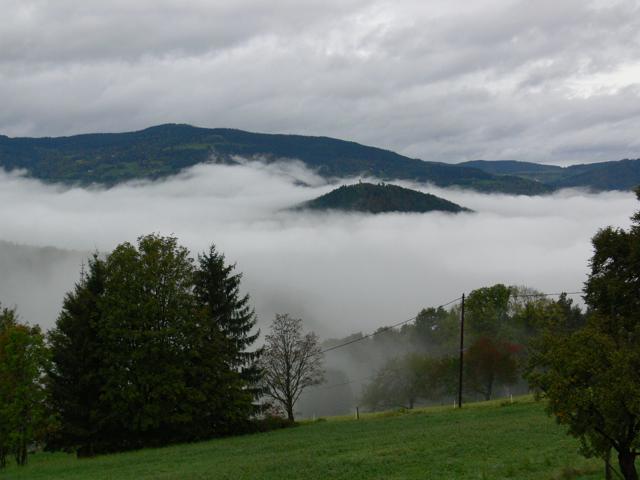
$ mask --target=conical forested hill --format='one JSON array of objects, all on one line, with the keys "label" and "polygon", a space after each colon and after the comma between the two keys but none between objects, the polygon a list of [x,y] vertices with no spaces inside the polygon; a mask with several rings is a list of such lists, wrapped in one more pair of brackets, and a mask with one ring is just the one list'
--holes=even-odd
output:
[{"label": "conical forested hill", "polygon": [[354,185],[342,186],[328,193],[310,201],[304,203],[296,208],[310,210],[336,210],[372,213],[401,212],[413,212],[422,213],[437,211],[456,213],[470,210],[447,200],[433,195],[390,184],[383,184],[359,183]]}]

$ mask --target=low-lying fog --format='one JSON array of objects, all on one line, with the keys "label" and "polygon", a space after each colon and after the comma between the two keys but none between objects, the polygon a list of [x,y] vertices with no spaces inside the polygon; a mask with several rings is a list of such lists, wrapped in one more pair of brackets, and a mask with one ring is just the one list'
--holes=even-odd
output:
[{"label": "low-lying fog", "polygon": [[[246,162],[240,166],[200,165],[164,181],[131,183],[110,189],[67,188],[46,185],[18,174],[0,171],[0,272],[0,301],[6,305],[17,305],[23,319],[49,328],[53,325],[63,297],[77,279],[83,257],[93,250],[108,251],[119,243],[147,233],[174,234],[195,253],[214,242],[244,274],[243,288],[251,294],[261,325],[266,326],[276,312],[287,312],[303,318],[307,326],[323,337],[344,335],[413,317],[423,306],[438,305],[473,289],[496,283],[523,284],[548,292],[581,290],[591,252],[590,237],[605,225],[627,226],[631,214],[639,208],[633,194],[620,192],[593,194],[573,190],[542,197],[490,195],[397,182],[441,196],[477,211],[463,214],[396,214],[374,215],[289,212],[286,208],[335,188],[298,164]],[[56,247],[44,250],[25,246]]]}]

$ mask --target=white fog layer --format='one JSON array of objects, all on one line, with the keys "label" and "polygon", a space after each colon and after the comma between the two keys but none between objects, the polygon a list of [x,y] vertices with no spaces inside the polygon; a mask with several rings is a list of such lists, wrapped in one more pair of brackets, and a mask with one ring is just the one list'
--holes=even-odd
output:
[{"label": "white fog layer", "polygon": [[422,307],[438,305],[473,289],[497,283],[527,285],[548,292],[581,290],[588,268],[592,235],[606,225],[628,226],[630,216],[638,207],[633,193],[620,192],[593,194],[572,190],[537,197],[490,195],[404,183],[400,184],[435,194],[476,211],[462,214],[393,214],[375,215],[290,212],[285,209],[335,188],[297,164],[266,165],[252,161],[240,166],[200,165],[164,181],[131,183],[110,189],[62,188],[0,171],[0,301],[5,305],[16,305],[23,319],[50,328],[54,323],[64,295],[77,280],[83,259],[93,250],[107,252],[117,244],[147,233],[173,234],[195,254],[213,242],[244,275],[242,288],[250,294],[262,326],[266,326],[277,312],[288,312],[305,320],[305,324],[322,336],[343,336],[359,330],[367,331],[414,316]]}]

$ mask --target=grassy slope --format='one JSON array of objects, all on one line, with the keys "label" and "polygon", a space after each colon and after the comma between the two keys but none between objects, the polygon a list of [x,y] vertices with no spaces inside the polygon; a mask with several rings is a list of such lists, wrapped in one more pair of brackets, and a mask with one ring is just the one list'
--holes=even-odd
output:
[{"label": "grassy slope", "polygon": [[[1,477],[15,479],[254,479],[326,479],[520,479],[601,478],[600,461],[586,460],[576,453],[579,444],[544,414],[542,406],[527,399],[501,407],[498,401],[469,406],[460,411],[448,407],[420,410],[407,414],[389,414],[366,415],[358,421],[342,418],[333,418],[325,422],[308,423],[296,428],[254,435],[217,440],[202,443],[104,456],[88,460],[76,460],[74,456],[63,454],[37,454],[30,459],[30,464],[22,469],[12,466]],[[575,470],[583,473],[570,474]]]}]

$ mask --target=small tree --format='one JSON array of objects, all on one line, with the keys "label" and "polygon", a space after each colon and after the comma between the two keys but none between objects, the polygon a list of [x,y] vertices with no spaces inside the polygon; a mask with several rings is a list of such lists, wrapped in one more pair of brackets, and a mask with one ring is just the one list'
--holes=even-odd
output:
[{"label": "small tree", "polygon": [[464,356],[464,365],[468,387],[483,395],[486,401],[492,399],[495,384],[511,385],[516,383],[518,379],[518,370],[517,353],[521,350],[520,346],[505,341],[493,340],[487,337],[480,337],[469,347]]},{"label": "small tree", "polygon": [[451,382],[455,377],[455,360],[451,357],[433,358],[423,354],[411,353],[402,357],[391,359],[377,372],[372,382],[365,387],[362,397],[362,403],[372,409],[404,407],[412,409],[418,400],[436,400],[451,392],[453,386]]},{"label": "small tree", "polygon": [[458,308],[455,307],[448,310],[442,307],[424,309],[418,314],[414,323],[403,326],[401,330],[408,332],[415,347],[432,355],[450,355],[455,353],[459,339],[459,322],[460,314]]},{"label": "small tree", "polygon": [[266,336],[264,351],[260,361],[264,373],[265,393],[283,406],[290,421],[294,421],[294,407],[298,399],[305,388],[322,383],[324,376],[322,365],[323,355],[318,342],[318,338],[313,332],[303,335],[301,319],[292,318],[287,314],[277,314],[275,319],[271,326],[271,333]]},{"label": "small tree", "polygon": [[[8,378],[0,377],[0,468],[6,467],[6,459],[10,450],[9,437],[11,433],[8,406],[10,401],[8,387]],[[15,327],[17,320],[16,310],[4,307],[0,304],[0,341],[6,342],[4,339],[9,329]],[[5,354],[0,349],[0,372],[6,369],[5,364],[6,363]]]},{"label": "small tree", "polygon": [[19,323],[14,310],[3,309],[0,313],[0,467],[5,466],[7,453],[14,453],[17,465],[25,465],[27,461],[28,446],[40,436],[46,422],[44,407],[45,394],[42,381],[47,361],[47,352],[44,341],[44,337],[39,328]]},{"label": "small tree", "polygon": [[474,337],[486,336],[494,338],[499,337],[512,338],[512,327],[509,321],[509,302],[512,289],[502,284],[497,284],[490,287],[484,287],[472,291],[466,299],[465,306],[468,318],[468,333]]}]

